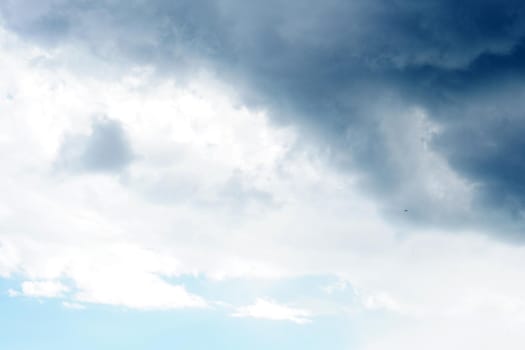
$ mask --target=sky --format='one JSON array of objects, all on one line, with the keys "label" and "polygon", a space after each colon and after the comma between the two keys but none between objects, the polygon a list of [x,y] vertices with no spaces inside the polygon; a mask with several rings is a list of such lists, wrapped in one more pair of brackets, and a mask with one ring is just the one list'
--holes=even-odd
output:
[{"label": "sky", "polygon": [[452,0],[258,0],[0,0],[0,348],[8,350],[125,349],[256,349],[405,350],[522,349],[525,342],[525,138],[525,5],[524,1]]}]

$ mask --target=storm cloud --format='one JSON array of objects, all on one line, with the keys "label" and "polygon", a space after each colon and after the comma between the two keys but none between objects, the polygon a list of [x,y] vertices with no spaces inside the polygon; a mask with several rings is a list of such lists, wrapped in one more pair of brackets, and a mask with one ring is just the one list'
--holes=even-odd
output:
[{"label": "storm cloud", "polygon": [[[275,122],[298,126],[304,142],[316,142],[327,150],[325,156],[336,166],[345,171],[358,173],[364,188],[382,204],[384,214],[392,219],[433,226],[493,225],[515,232],[522,228],[525,205],[525,145],[521,136],[525,128],[523,105],[525,6],[521,1],[375,1],[281,1],[249,2],[234,0],[200,1],[39,1],[5,1],[0,7],[5,26],[47,48],[66,43],[130,67],[136,64],[153,65],[160,76],[171,75],[184,79],[202,67],[215,71],[239,91],[245,102],[256,108],[267,108]],[[83,157],[87,168],[104,169],[125,164],[130,155],[121,146],[112,162],[98,156],[94,145]],[[112,131],[103,128],[99,134],[103,136]]]}]

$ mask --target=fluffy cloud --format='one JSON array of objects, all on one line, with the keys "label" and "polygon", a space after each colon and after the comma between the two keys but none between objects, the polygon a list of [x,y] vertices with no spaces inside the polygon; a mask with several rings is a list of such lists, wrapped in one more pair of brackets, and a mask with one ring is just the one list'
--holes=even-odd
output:
[{"label": "fluffy cloud", "polygon": [[21,295],[29,297],[35,297],[54,298],[62,296],[64,293],[69,291],[68,287],[57,281],[26,281],[21,284],[21,290],[20,292],[12,290],[9,290],[9,296],[16,296]]}]

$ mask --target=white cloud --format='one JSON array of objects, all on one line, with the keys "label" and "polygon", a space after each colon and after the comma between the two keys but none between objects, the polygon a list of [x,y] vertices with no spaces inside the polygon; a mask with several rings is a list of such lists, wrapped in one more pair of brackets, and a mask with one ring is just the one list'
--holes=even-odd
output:
[{"label": "white cloud", "polygon": [[78,293],[74,296],[74,300],[80,301],[86,303],[93,303],[126,306],[124,307],[147,310],[156,309],[197,308],[207,307],[207,302],[202,298],[187,291],[184,286],[170,284],[159,277],[152,274],[143,273],[139,270],[135,270],[113,271],[110,270],[106,271],[94,271],[76,275],[76,282],[79,289]]},{"label": "white cloud", "polygon": [[21,291],[16,291],[11,289],[7,292],[11,297],[17,296],[21,296],[41,298],[55,298],[60,297],[70,290],[69,288],[58,281],[24,281],[21,285]]},{"label": "white cloud", "polygon": [[274,301],[266,299],[258,298],[254,304],[237,308],[236,312],[231,315],[235,317],[245,317],[283,321],[289,321],[300,324],[311,322],[310,318],[311,314],[308,310],[293,308],[285,305],[279,304]]},{"label": "white cloud", "polygon": [[[20,262],[16,252],[16,248],[0,241],[0,277],[8,277],[14,271],[15,271]],[[1,215],[0,218],[1,221]],[[0,206],[1,208],[1,203]]]}]

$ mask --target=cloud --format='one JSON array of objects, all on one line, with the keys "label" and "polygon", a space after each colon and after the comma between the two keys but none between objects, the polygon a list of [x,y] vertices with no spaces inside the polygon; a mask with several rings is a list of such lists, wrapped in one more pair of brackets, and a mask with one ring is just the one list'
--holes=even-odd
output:
[{"label": "cloud", "polygon": [[94,121],[89,135],[85,136],[66,135],[65,139],[60,148],[60,153],[57,162],[58,167],[73,171],[96,172],[113,172],[122,170],[131,162],[133,155],[122,127],[118,121],[102,118]]},{"label": "cloud", "polygon": [[178,274],[180,269],[177,262],[171,256],[163,256],[157,253],[127,244],[119,244],[111,247],[101,248],[106,251],[93,255],[85,251],[79,258],[71,261],[69,269],[65,271],[74,282],[76,288],[72,300],[84,303],[104,304],[144,310],[164,310],[182,308],[205,308],[208,304],[204,298],[187,291],[183,285],[177,285],[169,282],[165,279]]},{"label": "cloud", "polygon": [[130,276],[123,276],[124,272],[117,274],[107,274],[100,276],[85,276],[79,277],[77,281],[80,291],[75,295],[74,299],[81,302],[86,303],[104,304],[118,306],[123,306],[134,309],[151,310],[165,310],[181,308],[203,308],[207,306],[206,301],[200,297],[187,292],[184,287],[170,284],[155,276],[145,275],[135,272]]},{"label": "cloud", "polygon": [[[482,277],[475,266],[481,263],[507,270],[514,281],[519,272],[508,267],[521,265],[521,247],[505,247],[475,236],[470,230],[463,230],[463,239],[423,225],[415,228],[397,220],[385,221],[384,205],[363,194],[361,174],[341,170],[327,161],[324,149],[297,141],[305,136],[295,127],[272,124],[266,111],[243,107],[229,89],[206,74],[197,77],[192,86],[179,86],[170,79],[160,84],[147,67],[133,69],[119,79],[91,79],[61,66],[33,65],[35,56],[52,55],[21,44],[7,34],[5,40],[16,47],[2,55],[3,92],[13,91],[13,99],[6,103],[7,117],[2,119],[2,156],[4,160],[1,185],[3,196],[0,267],[4,276],[20,272],[30,280],[72,280],[72,295],[84,301],[145,309],[203,306],[206,302],[191,290],[169,282],[169,277],[199,274],[214,279],[245,278],[284,278],[288,276],[323,274],[340,276],[364,295],[385,295],[413,315],[444,309],[453,309],[468,296],[470,285],[485,288],[485,281],[500,276],[490,267]],[[432,214],[435,222],[461,214],[468,217],[470,189],[433,150],[426,150],[434,133],[440,131],[423,109],[399,109],[399,125],[388,119],[379,128],[392,155],[389,162],[408,179],[401,194],[390,193],[392,217],[408,207],[415,219],[426,206],[444,207]],[[93,127],[108,127],[113,130],[122,127],[136,158],[119,171],[119,177],[98,176],[98,171],[82,177],[50,171],[62,153],[64,135],[85,135],[84,144],[89,144]],[[493,294],[513,297],[523,289],[502,280],[502,286],[490,285]],[[409,195],[421,187],[433,195],[423,202]],[[414,167],[404,162],[407,152],[414,152]],[[97,115],[111,115],[113,120],[100,123]],[[469,262],[467,270],[455,270],[454,265]],[[457,287],[454,299],[448,297],[450,285]],[[358,144],[364,135],[348,134]],[[453,274],[440,275],[444,265]],[[410,134],[410,138],[399,138],[401,131]],[[425,288],[411,288],[419,280]]]},{"label": "cloud", "polygon": [[[363,187],[382,204],[384,215],[390,219],[443,228],[505,225],[510,236],[522,227],[522,182],[511,171],[522,164],[520,143],[513,133],[493,126],[505,119],[511,130],[521,130],[519,103],[503,104],[499,91],[509,96],[518,94],[523,68],[522,38],[525,33],[522,2],[466,1],[460,5],[452,1],[428,1],[421,5],[406,1],[389,2],[381,0],[348,2],[332,0],[323,3],[273,0],[270,5],[247,4],[238,0],[169,2],[161,0],[127,6],[105,1],[94,3],[28,0],[21,3],[7,2],[0,8],[6,27],[44,47],[62,47],[71,65],[93,76],[110,71],[115,75],[137,65],[150,66],[157,77],[174,76],[185,82],[204,68],[218,73],[236,89],[245,104],[264,108],[274,121],[296,125],[308,144],[316,142],[328,150],[324,156],[348,174],[360,173]],[[98,131],[81,158],[83,166],[95,170],[120,170],[129,158],[116,130],[110,131],[107,126]],[[95,146],[113,142],[113,152],[101,154]],[[173,187],[177,192],[194,191],[192,183]],[[484,116],[477,132],[471,127],[480,122],[475,105]],[[103,65],[95,59],[87,62],[77,57],[104,57]],[[432,130],[418,128],[422,116]],[[466,132],[475,146],[464,145]],[[411,207],[407,216],[396,208]],[[488,144],[497,146],[490,150],[485,149]],[[496,104],[503,109],[491,109]],[[108,64],[119,68],[109,69]]]},{"label": "cloud", "polygon": [[17,266],[19,262],[16,253],[16,248],[10,245],[0,243],[0,276],[6,278],[4,277],[9,277],[12,272],[16,270],[16,266]]},{"label": "cloud", "polygon": [[[522,344],[525,286],[521,279],[525,253],[523,245],[486,238],[487,231],[500,238],[522,232],[521,149],[521,86],[521,4],[490,2],[402,2],[272,2],[263,6],[234,1],[154,2],[122,8],[116,2],[8,1],[1,5],[6,30],[1,31],[0,92],[5,118],[0,118],[0,155],[3,161],[0,176],[0,274],[4,277],[21,276],[32,284],[48,281],[68,281],[67,303],[96,303],[145,310],[207,307],[212,302],[192,289],[170,279],[197,275],[207,280],[262,281],[266,284],[296,276],[330,275],[341,281],[326,298],[337,298],[336,288],[352,286],[352,300],[334,301],[358,329],[364,348],[424,348],[430,338],[435,348],[498,347],[494,339],[504,334],[510,344]],[[308,322],[321,302],[295,302],[301,309],[259,298],[253,304],[237,308],[236,316]],[[42,18],[60,15],[66,26],[50,25]],[[465,324],[484,332],[461,334]],[[470,21],[459,21],[466,13],[473,16]]]},{"label": "cloud", "polygon": [[70,290],[69,288],[58,281],[24,281],[21,285],[21,291],[9,290],[9,296],[18,296],[20,295],[28,297],[45,298],[55,298],[60,297]]},{"label": "cloud", "polygon": [[247,317],[272,320],[285,321],[290,321],[295,323],[302,324],[312,322],[309,318],[311,314],[309,311],[300,309],[292,308],[288,306],[279,304],[273,301],[260,298],[258,298],[254,304],[238,308],[232,316],[237,317]]}]

